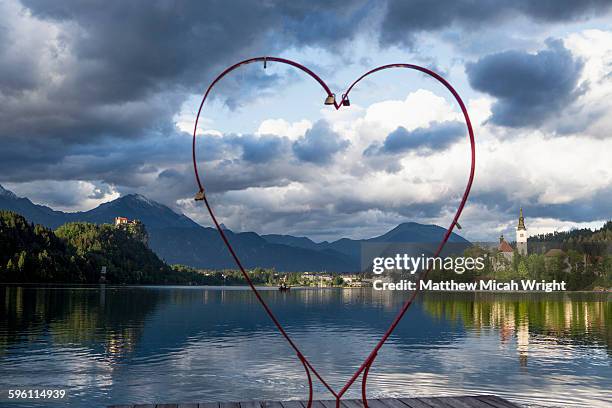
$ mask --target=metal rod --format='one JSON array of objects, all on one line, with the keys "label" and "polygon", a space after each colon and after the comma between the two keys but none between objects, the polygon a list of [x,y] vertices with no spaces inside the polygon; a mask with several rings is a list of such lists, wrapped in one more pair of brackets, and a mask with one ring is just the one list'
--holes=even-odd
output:
[{"label": "metal rod", "polygon": [[313,397],[313,384],[309,369],[304,356],[300,353],[298,353],[298,357],[302,363],[306,372],[309,386],[309,395],[308,404],[306,408],[310,408],[312,407]]},{"label": "metal rod", "polygon": [[370,359],[369,359],[368,363],[363,373],[362,380],[362,401],[364,408],[368,408],[368,406],[366,394],[366,387],[367,377],[372,364],[373,364],[375,358],[376,358],[377,354],[376,354]]}]

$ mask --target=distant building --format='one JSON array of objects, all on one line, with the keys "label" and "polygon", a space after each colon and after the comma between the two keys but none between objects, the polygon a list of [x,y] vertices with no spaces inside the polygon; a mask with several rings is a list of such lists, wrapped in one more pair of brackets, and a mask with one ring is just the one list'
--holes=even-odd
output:
[{"label": "distant building", "polygon": [[362,277],[358,275],[354,274],[344,274],[346,275],[342,275],[343,282],[345,286],[352,287],[361,287],[365,286],[363,282],[362,281]]},{"label": "distant building", "polygon": [[512,247],[504,238],[503,233],[501,236],[500,234],[498,249],[499,253],[508,261],[512,261],[514,253],[514,249]]},{"label": "distant building", "polygon": [[326,286],[331,285],[332,279],[333,281],[333,276],[328,274],[323,274],[319,275],[319,285],[322,286]]},{"label": "distant building", "polygon": [[[519,214],[518,224],[516,230],[516,249],[519,255],[525,256],[528,254],[527,241],[527,230],[525,226],[523,212],[521,207]],[[503,235],[504,234],[500,235],[498,248],[499,254],[508,261],[511,262],[514,256],[514,249],[509,242],[505,240]]]},{"label": "distant building", "polygon": [[302,274],[302,279],[309,281],[312,281],[316,279],[317,277],[318,276],[313,273],[309,272],[306,272]]},{"label": "distant building", "polygon": [[554,257],[561,256],[565,257],[566,256],[565,252],[561,249],[557,248],[552,248],[545,253],[544,256],[548,258],[552,258]]},{"label": "distant building", "polygon": [[117,227],[131,225],[136,225],[140,223],[140,221],[136,220],[130,220],[126,217],[115,217],[115,226]]},{"label": "distant building", "polygon": [[318,273],[306,272],[301,275],[303,281],[309,282],[311,285],[315,285],[323,287],[324,286],[330,286],[333,279],[333,276],[323,273]]},{"label": "distant building", "polygon": [[525,256],[528,254],[527,234],[527,230],[524,223],[523,209],[521,207],[519,216],[518,225],[516,229],[516,240],[517,250],[520,255]]},{"label": "distant building", "polygon": [[569,260],[568,254],[561,249],[557,248],[553,248],[549,250],[544,254],[546,264],[549,265],[556,259],[561,259],[561,267],[563,272],[571,272],[572,266]]},{"label": "distant building", "polygon": [[115,227],[124,229],[130,233],[136,238],[142,242],[146,245],[148,245],[148,234],[144,226],[141,221],[137,220],[130,220],[126,217],[117,216],[114,223]]}]

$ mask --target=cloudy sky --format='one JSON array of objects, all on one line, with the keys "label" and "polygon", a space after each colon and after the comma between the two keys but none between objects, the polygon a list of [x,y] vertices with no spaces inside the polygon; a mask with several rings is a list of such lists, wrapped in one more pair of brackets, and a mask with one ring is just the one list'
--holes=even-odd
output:
[{"label": "cloudy sky", "polygon": [[[338,95],[361,73],[386,63],[415,63],[434,69],[452,83],[466,101],[477,135],[477,170],[471,198],[462,218],[463,234],[470,239],[491,240],[515,227],[519,206],[524,208],[530,233],[600,225],[612,216],[612,9],[609,1],[412,1],[158,1],[68,1],[0,0],[0,184],[18,194],[60,210],[86,210],[130,192],[138,192],[183,212],[205,226],[210,223],[204,211],[192,201],[196,188],[190,161],[191,133],[201,95],[212,79],[226,67],[248,57],[270,55],[298,60],[320,75]],[[233,230],[305,235],[315,239],[374,236],[406,220],[448,226],[467,180],[469,147],[462,118],[454,100],[440,84],[414,71],[397,69],[372,75],[351,92],[351,106],[338,111],[323,105],[325,94],[313,80],[295,69],[273,63],[248,65],[222,80],[205,107],[198,131],[198,151],[203,180],[221,220]]]}]

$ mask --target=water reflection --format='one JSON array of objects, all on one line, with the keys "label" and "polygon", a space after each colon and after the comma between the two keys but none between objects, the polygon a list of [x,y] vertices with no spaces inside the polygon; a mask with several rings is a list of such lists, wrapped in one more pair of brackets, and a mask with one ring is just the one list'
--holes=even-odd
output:
[{"label": "water reflection", "polygon": [[482,293],[468,294],[450,294],[438,295],[430,293],[423,299],[424,308],[437,319],[459,321],[466,327],[477,332],[485,327],[498,329],[502,346],[506,346],[515,337],[521,366],[527,366],[530,338],[537,340],[543,336],[547,336],[551,342],[570,342],[575,345],[589,345],[606,348],[609,355],[612,355],[612,328],[609,327],[612,316],[612,304],[607,294],[574,293],[564,294],[555,293],[546,295],[529,293],[503,294]]},{"label": "water reflection", "polygon": [[127,293],[121,288],[91,287],[69,288],[28,288],[7,286],[0,288],[1,297],[0,313],[3,317],[0,339],[0,355],[5,355],[9,346],[26,343],[37,344],[48,341],[55,346],[83,346],[104,358],[116,359],[131,352],[142,333],[145,316],[155,309],[156,305],[168,297],[171,293],[143,291],[131,291]]},{"label": "water reflection", "polygon": [[[0,390],[15,386],[68,388],[70,406],[103,406],[111,403],[303,398],[306,393],[303,369],[250,292],[236,288],[85,287],[8,287],[0,287],[0,382]],[[606,294],[503,294],[429,293],[413,307],[381,352],[369,380],[369,390],[374,396],[453,395],[480,392],[494,393],[531,406],[604,406],[612,381],[609,367],[612,347],[612,303]],[[289,332],[317,368],[334,387],[340,388],[382,335],[407,295],[363,289],[341,290],[306,289],[282,293],[269,289],[262,293]],[[328,398],[324,388],[317,384],[316,395]],[[348,396],[358,397],[357,387]],[[27,403],[18,406],[41,406]]]}]

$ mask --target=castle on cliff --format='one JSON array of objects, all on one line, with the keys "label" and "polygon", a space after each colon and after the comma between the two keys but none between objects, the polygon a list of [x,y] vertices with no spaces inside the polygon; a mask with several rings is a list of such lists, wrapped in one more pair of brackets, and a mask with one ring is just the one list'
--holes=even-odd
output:
[{"label": "castle on cliff", "polygon": [[146,245],[148,245],[148,234],[142,222],[138,220],[130,220],[126,217],[116,216],[114,224],[115,228],[121,228],[126,230],[136,238],[141,241]]}]

